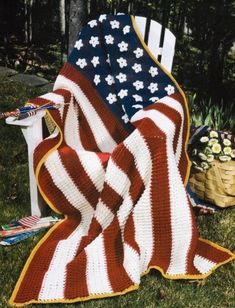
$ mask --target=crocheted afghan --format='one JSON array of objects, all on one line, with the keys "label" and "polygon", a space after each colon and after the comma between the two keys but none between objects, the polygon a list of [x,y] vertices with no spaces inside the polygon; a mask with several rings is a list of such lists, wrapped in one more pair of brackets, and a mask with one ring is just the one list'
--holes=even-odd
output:
[{"label": "crocheted afghan", "polygon": [[55,225],[45,236],[34,249],[25,266],[9,303],[18,306],[33,303],[73,302],[124,294],[139,287],[141,276],[149,272],[151,268],[158,269],[164,277],[171,279],[198,279],[206,277],[218,266],[234,258],[230,251],[206,240],[199,238],[192,209],[185,188],[188,178],[190,165],[186,150],[189,132],[189,114],[184,94],[175,80],[157,61],[146,46],[137,30],[134,19],[127,15],[101,15],[99,19],[90,21],[81,31],[68,61],[62,69],[55,83],[54,91],[30,101],[36,104],[42,105],[49,101],[62,105],[61,109],[47,111],[57,129],[51,136],[40,143],[34,154],[35,173],[41,194],[53,210],[65,215],[65,219]]}]

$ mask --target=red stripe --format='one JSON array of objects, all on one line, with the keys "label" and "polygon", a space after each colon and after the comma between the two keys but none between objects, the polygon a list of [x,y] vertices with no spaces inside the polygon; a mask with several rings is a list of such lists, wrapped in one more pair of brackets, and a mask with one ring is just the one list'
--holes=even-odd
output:
[{"label": "red stripe", "polygon": [[68,219],[63,222],[55,229],[53,231],[44,243],[38,248],[36,253],[30,263],[23,278],[18,291],[15,297],[15,302],[20,303],[24,303],[29,301],[33,299],[38,299],[38,297],[44,276],[48,269],[57,245],[60,241],[67,238],[79,224],[79,220],[75,219]]}]

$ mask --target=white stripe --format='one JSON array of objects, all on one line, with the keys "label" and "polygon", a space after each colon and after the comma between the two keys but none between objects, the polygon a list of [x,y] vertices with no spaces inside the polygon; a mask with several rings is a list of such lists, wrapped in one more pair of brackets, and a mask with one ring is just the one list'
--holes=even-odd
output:
[{"label": "white stripe", "polygon": [[82,227],[80,223],[79,225],[72,233],[68,238],[60,241],[57,246],[54,252],[49,268],[44,276],[43,280],[39,294],[39,300],[43,300],[64,299],[64,291],[66,280],[66,272],[67,264],[71,262],[74,258],[81,241],[81,238],[85,235],[87,235],[88,227]]},{"label": "white stripe", "polygon": [[48,157],[45,163],[45,166],[50,174],[52,178],[52,180],[59,190],[61,190],[64,195],[71,205],[75,208],[81,213],[82,217],[82,221],[86,226],[90,221],[91,217],[94,212],[94,210],[83,194],[79,190],[65,169],[59,155],[57,150]]},{"label": "white stripe", "polygon": [[213,266],[214,268],[215,266],[217,264],[205,258],[198,255],[195,255],[194,260],[194,265],[200,273],[205,274],[212,270]]},{"label": "white stripe", "polygon": [[84,114],[96,141],[97,145],[102,152],[112,152],[114,148],[115,148],[117,144],[109,133],[107,129],[101,119],[81,88],[71,80],[61,75],[57,77],[56,83],[54,88],[57,89],[61,87],[69,87],[71,91],[74,95],[82,110]]},{"label": "white stripe", "polygon": [[184,113],[182,105],[176,100],[170,97],[167,96],[161,99],[160,98],[160,102],[174,109],[180,114],[181,118],[181,123],[180,130],[177,142],[177,146],[175,155],[177,164],[178,165],[180,160],[182,149],[183,139],[182,141],[183,133],[184,115]]},{"label": "white stripe", "polygon": [[133,210],[133,214],[135,233],[135,240],[140,248],[140,269],[141,273],[145,272],[151,260],[153,251],[153,237],[154,229],[153,231],[152,212],[152,203],[150,193],[151,188],[150,182],[139,199]]},{"label": "white stripe", "polygon": [[64,96],[62,96],[62,95],[51,92],[48,93],[41,96],[40,97],[53,102],[56,104],[60,104],[62,106],[59,109],[60,115],[62,119],[64,108]]},{"label": "white stripe", "polygon": [[91,244],[88,245],[85,249],[86,254],[87,258],[87,268],[86,272],[88,292],[90,295],[93,294],[112,293],[113,291],[109,279],[108,275],[106,259],[104,243],[103,235],[101,234],[93,240]]},{"label": "white stripe", "polygon": [[173,142],[173,138],[175,130],[175,125],[168,117],[155,110],[145,111],[145,116],[151,118],[158,127],[165,133],[166,139],[167,160],[168,170],[168,175],[170,195],[171,222],[172,244],[170,265],[167,271],[168,274],[185,274],[187,265],[187,257],[192,237],[192,226],[191,215],[186,192],[179,170],[174,159]]},{"label": "white stripe", "polygon": [[140,282],[140,258],[137,252],[131,247],[126,243],[124,243],[124,257],[123,266],[129,277],[135,284],[139,284]]},{"label": "white stripe", "polygon": [[144,182],[145,185],[147,180],[148,181],[150,175],[150,171],[151,157],[148,147],[145,141],[140,132],[139,132],[137,128],[127,139],[125,139],[123,143],[127,149],[131,152],[135,160],[136,167],[139,172],[143,182]]},{"label": "white stripe", "polygon": [[93,152],[87,151],[77,151],[77,154],[84,169],[98,191],[99,191],[100,193],[103,188],[105,173],[105,171],[101,162],[97,154]]},{"label": "white stripe", "polygon": [[96,208],[94,216],[102,227],[104,229],[109,226],[112,221],[113,221],[114,217],[114,215],[108,207],[100,200],[99,201]]},{"label": "white stripe", "polygon": [[65,122],[64,133],[65,142],[72,148],[76,150],[84,150],[84,148],[81,141],[79,131],[78,109],[78,106],[73,104],[74,103],[70,103],[68,109],[66,116]]},{"label": "white stripe", "polygon": [[112,158],[110,158],[107,167],[105,179],[105,182],[122,197],[126,195],[126,194],[129,189],[131,183],[126,173],[123,172],[115,163]]},{"label": "white stripe", "polygon": [[126,225],[126,222],[129,217],[130,214],[131,216],[131,211],[133,208],[133,202],[131,197],[129,193],[124,197],[124,199],[122,203],[117,212],[117,216],[122,235],[123,236],[124,229]]}]

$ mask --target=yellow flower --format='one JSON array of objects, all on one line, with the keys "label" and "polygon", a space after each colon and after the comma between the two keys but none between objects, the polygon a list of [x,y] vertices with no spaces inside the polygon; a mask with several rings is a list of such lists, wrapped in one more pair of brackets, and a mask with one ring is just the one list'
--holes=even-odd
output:
[{"label": "yellow flower", "polygon": [[219,142],[218,141],[218,140],[214,138],[213,138],[211,139],[210,139],[208,144],[210,145],[208,146],[211,146]]},{"label": "yellow flower", "polygon": [[233,149],[231,153],[231,157],[234,158],[235,158],[235,149]]},{"label": "yellow flower", "polygon": [[209,141],[209,138],[206,136],[204,136],[200,138],[200,141],[203,143],[205,143]]},{"label": "yellow flower", "polygon": [[228,155],[231,155],[232,151],[231,147],[227,146],[226,148],[225,146],[223,150],[224,154]]},{"label": "yellow flower", "polygon": [[212,152],[216,154],[219,154],[221,152],[221,148],[220,144],[216,143],[214,144],[213,144],[212,148]]},{"label": "yellow flower", "polygon": [[209,154],[208,156],[207,154],[207,162],[212,162],[214,159],[214,155],[213,154]]},{"label": "yellow flower", "polygon": [[212,138],[218,138],[218,133],[215,131],[211,131],[209,135],[211,139]]},{"label": "yellow flower", "polygon": [[219,160],[225,162],[231,160],[231,157],[224,155],[220,156],[219,155]]},{"label": "yellow flower", "polygon": [[229,139],[225,139],[224,138],[223,143],[225,146],[230,146],[231,145],[231,141]]}]

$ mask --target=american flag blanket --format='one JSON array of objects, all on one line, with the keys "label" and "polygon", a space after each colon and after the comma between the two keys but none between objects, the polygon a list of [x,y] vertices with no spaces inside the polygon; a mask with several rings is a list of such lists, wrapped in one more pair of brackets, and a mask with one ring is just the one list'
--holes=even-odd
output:
[{"label": "american flag blanket", "polygon": [[44,199],[54,211],[62,214],[66,217],[54,226],[36,246],[25,266],[10,300],[10,304],[19,306],[31,303],[60,303],[81,301],[124,294],[138,288],[141,277],[152,269],[158,269],[164,277],[171,279],[199,279],[207,277],[214,269],[234,258],[233,254],[228,250],[199,237],[191,205],[185,189],[189,173],[190,165],[186,150],[189,132],[189,114],[184,94],[175,80],[157,61],[143,41],[136,27],[134,19],[127,15],[102,15],[96,20],[92,20],[83,29],[79,35],[73,51],[57,78],[53,92],[31,100],[35,104],[41,105],[50,101],[61,106],[58,110],[50,110],[48,113],[56,128],[53,134],[40,143],[34,154],[34,166],[39,189]]}]

